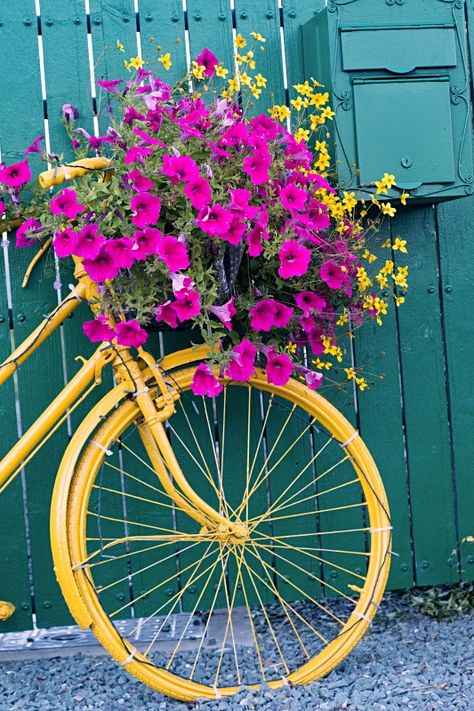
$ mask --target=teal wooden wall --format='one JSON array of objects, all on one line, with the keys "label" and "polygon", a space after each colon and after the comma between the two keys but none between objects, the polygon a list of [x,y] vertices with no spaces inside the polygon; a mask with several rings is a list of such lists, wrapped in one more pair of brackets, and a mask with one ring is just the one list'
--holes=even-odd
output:
[{"label": "teal wooden wall", "polygon": [[[409,240],[410,291],[406,306],[390,316],[383,329],[367,327],[356,349],[356,358],[386,377],[354,403],[348,398],[338,403],[356,422],[373,453],[384,478],[393,514],[395,552],[389,584],[392,589],[474,579],[474,546],[462,540],[474,532],[474,491],[471,453],[474,428],[474,320],[471,314],[474,256],[474,196],[439,206],[406,209],[389,226],[393,236],[400,234]],[[65,136],[57,121],[61,105],[68,100],[81,110],[81,124],[92,132],[98,101],[91,92],[91,66],[97,77],[115,78],[123,73],[122,60],[141,51],[146,61],[156,57],[156,44],[173,54],[173,67],[166,79],[177,79],[186,69],[186,49],[194,56],[205,45],[230,64],[233,32],[258,31],[268,39],[258,66],[270,80],[261,107],[290,100],[294,83],[303,79],[300,26],[311,17],[316,0],[234,0],[232,10],[230,0],[187,0],[184,14],[182,0],[28,0],[15,0],[0,7],[0,146],[2,161],[11,162],[20,159],[22,149],[37,135],[44,132],[53,151],[65,149]],[[26,468],[25,474],[0,497],[0,545],[2,564],[0,598],[14,601],[18,610],[0,631],[32,628],[33,612],[39,627],[71,622],[54,578],[48,534],[49,503],[57,465],[70,433],[85,410],[79,408],[70,421]],[[76,354],[87,355],[90,349],[80,331],[80,322],[89,315],[76,313],[19,371],[15,382],[3,387],[0,399],[0,457],[58,391],[60,384],[77,370]],[[68,289],[66,278],[59,293],[54,288],[54,264],[50,258],[37,268],[27,289],[21,290],[21,278],[32,253],[4,241],[0,264],[0,360],[7,356],[12,344],[20,342]],[[474,51],[474,0],[469,0],[466,10],[470,20],[470,42]],[[167,350],[179,344],[179,335],[168,337]],[[125,56],[114,49],[118,38],[125,45]]]}]

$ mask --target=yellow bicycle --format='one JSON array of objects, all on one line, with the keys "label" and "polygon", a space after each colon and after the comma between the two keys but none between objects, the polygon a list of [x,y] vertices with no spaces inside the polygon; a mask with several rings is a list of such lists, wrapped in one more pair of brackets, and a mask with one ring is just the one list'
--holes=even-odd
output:
[{"label": "yellow bicycle", "polygon": [[[370,454],[354,427],[325,399],[293,378],[283,388],[268,383],[264,369],[257,370],[249,383],[235,383],[215,372],[225,386],[216,399],[193,396],[190,387],[195,367],[210,354],[202,345],[166,355],[160,361],[141,347],[137,351],[103,342],[0,463],[0,491],[4,489],[45,441],[96,386],[104,367],[112,367],[115,385],[89,412],[67,446],[56,478],[51,509],[51,541],[56,575],[71,613],[81,628],[90,628],[107,651],[134,676],[160,692],[185,701],[231,695],[243,685],[258,687],[263,681],[275,689],[286,683],[305,684],[329,673],[351,651],[367,629],[381,600],[389,569],[392,536],[388,505],[381,478]],[[95,285],[75,258],[76,288],[0,367],[0,383],[4,382],[83,301],[94,310]],[[84,173],[84,161],[79,166],[40,175],[43,188]],[[91,159],[88,168],[104,168],[104,159]],[[153,633],[143,641],[142,629],[152,624]]]}]

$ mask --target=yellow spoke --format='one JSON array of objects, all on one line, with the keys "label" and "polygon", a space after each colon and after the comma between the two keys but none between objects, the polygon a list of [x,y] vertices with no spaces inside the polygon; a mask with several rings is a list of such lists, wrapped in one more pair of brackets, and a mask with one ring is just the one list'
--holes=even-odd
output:
[{"label": "yellow spoke", "polygon": [[290,603],[284,601],[273,581],[272,577],[268,571],[268,566],[264,560],[263,560],[258,552],[258,550],[252,542],[250,542],[255,551],[255,553],[264,568],[266,575],[271,586],[270,590],[273,590],[273,593],[280,602],[291,626],[294,633],[307,658],[310,659],[310,656],[292,619],[287,610],[287,607],[297,616],[302,619],[302,617],[293,607]]},{"label": "yellow spoke", "polygon": [[[356,603],[352,598],[341,591],[313,573],[303,568],[292,561],[276,552],[269,546],[262,544],[254,544],[256,545],[270,551],[272,554],[312,578],[316,580],[326,587],[336,592],[346,599],[351,602],[355,605]],[[274,570],[278,573],[277,569]]]},{"label": "yellow spoke", "polygon": [[[224,588],[225,592],[228,616],[220,655],[215,677],[214,682],[214,686],[218,686],[218,680],[224,654],[225,649],[225,645],[230,627],[233,650],[236,666],[238,684],[240,687],[241,679],[235,640],[234,629],[232,619],[232,612],[234,607],[237,590],[237,585],[238,575],[242,562],[242,558],[244,554],[244,550],[242,545],[241,557],[238,564],[238,568],[231,601],[230,601],[226,583],[224,582]],[[235,554],[233,546],[232,551]]]},{"label": "yellow spoke", "polygon": [[[247,502],[267,479],[270,475],[280,464],[288,455],[300,440],[307,432],[314,423],[316,419],[313,419],[310,424],[306,427],[290,445],[271,468],[267,470],[262,478],[258,481],[258,476],[256,482],[252,488],[247,498]],[[263,471],[264,469],[260,470]]]},{"label": "yellow spoke", "polygon": [[224,495],[222,490],[222,486],[220,476],[220,472],[219,461],[213,436],[207,406],[207,400],[205,396],[202,396],[201,398],[204,405],[205,415],[211,447],[213,453],[216,466],[217,479],[220,484],[220,489],[221,490],[217,489],[218,493],[218,497],[220,504],[222,514],[223,512],[228,518],[229,513]]},{"label": "yellow spoke", "polygon": [[273,404],[275,397],[273,393],[272,393],[268,403],[267,409],[263,420],[258,442],[257,441],[257,445],[250,469],[249,476],[249,482],[250,482],[254,469],[262,441],[263,441],[265,431],[267,423]]},{"label": "yellow spoke", "polygon": [[[292,538],[296,536],[299,538],[302,537],[313,537],[327,535],[343,534],[357,532],[369,532],[371,531],[370,527],[362,527],[360,528],[346,529],[316,532],[316,531],[305,533],[298,533],[282,535],[277,538],[279,539]],[[252,536],[253,540],[256,539]]]},{"label": "yellow spoke", "polygon": [[266,683],[266,676],[261,654],[260,646],[259,646],[257,633],[253,621],[251,611],[249,603],[244,579],[241,568],[243,561],[244,554],[242,556],[241,565],[238,571],[237,578],[237,585],[239,580],[240,580],[242,586],[242,590],[248,618],[249,622],[251,626],[254,643],[263,679]]},{"label": "yellow spoke", "polygon": [[[310,486],[314,484],[312,480],[308,485],[304,487],[287,500],[287,502],[275,508],[274,506],[270,507],[264,515],[267,516],[290,507],[304,503],[313,499],[316,499],[324,495],[346,487],[355,483],[359,483],[358,477],[342,484],[330,488],[320,492],[316,492],[296,501],[291,501],[294,497],[301,493]],[[317,508],[312,512],[317,514]]]},{"label": "yellow spoke", "polygon": [[[169,670],[180,646],[191,621],[194,616],[205,593],[216,568],[219,562],[221,562],[224,556],[229,554],[225,552],[225,548],[221,545],[219,554],[207,578],[197,599],[192,611],[189,615],[188,620],[172,653],[165,668]],[[219,588],[221,584],[222,578],[224,575],[225,568],[223,568],[217,587]],[[187,582],[190,583],[191,579]]]},{"label": "yellow spoke", "polygon": [[[115,616],[120,612],[132,605],[151,593],[154,592],[161,587],[169,583],[177,578],[185,572],[195,564],[195,561],[183,569],[178,571],[153,587],[143,593],[138,597],[126,604],[110,613],[111,618]],[[205,557],[207,557],[212,554],[213,551],[199,560],[203,561]],[[211,544],[207,547],[210,548]]]},{"label": "yellow spoke", "polygon": [[[365,582],[366,578],[363,576],[348,569],[344,567],[334,563],[319,556],[313,554],[304,549],[297,546],[292,545],[288,543],[283,543],[282,547],[293,550],[299,553],[300,552],[307,556],[332,567],[354,576],[360,579]],[[272,540],[272,537],[267,536],[264,534],[261,535],[267,539]],[[269,547],[270,547],[272,551],[274,547],[272,543]]]},{"label": "yellow spoke", "polygon": [[333,507],[325,509],[316,509],[313,511],[303,512],[299,513],[287,514],[283,516],[279,516],[275,517],[271,516],[267,518],[260,518],[254,526],[254,528],[261,523],[268,521],[275,521],[311,515],[312,516],[319,515],[325,513],[344,510],[360,507],[367,506],[367,502],[361,502],[355,504],[339,506],[340,507]]},{"label": "yellow spoke", "polygon": [[[370,557],[370,553],[366,552],[341,549],[335,549],[315,547],[303,547],[305,548],[298,547],[298,550],[305,550],[323,552],[358,555],[359,556]],[[261,538],[255,537],[251,539],[255,542],[261,542],[267,539],[274,541],[278,541],[280,537],[270,536],[266,536]],[[298,538],[302,535],[308,535],[306,534],[300,534],[296,533],[285,537],[290,538]],[[284,543],[279,544],[272,543],[271,547],[274,548],[285,547]],[[316,537],[320,534],[314,532],[309,535]]]},{"label": "yellow spoke", "polygon": [[129,498],[135,499],[141,501],[145,503],[150,503],[157,506],[164,506],[162,507],[173,509],[173,505],[167,503],[161,502],[151,499],[137,495],[132,494],[126,491],[118,490],[107,487],[100,485],[94,484],[93,488],[98,490],[116,494],[122,496]]},{"label": "yellow spoke", "polygon": [[[173,551],[172,553],[164,558],[159,559],[138,570],[134,571],[115,581],[97,590],[97,592],[99,595],[123,581],[128,580],[132,578],[138,574],[140,574],[150,569],[171,559],[176,557],[176,551]],[[198,542],[193,543],[186,547],[182,550],[180,550],[180,554],[193,548],[201,543],[201,541],[196,541]]]},{"label": "yellow spoke", "polygon": [[244,497],[246,498],[245,511],[245,519],[248,520],[248,502],[247,493],[249,489],[249,484],[250,476],[249,478],[250,456],[250,446],[251,424],[251,399],[252,387],[250,384],[248,387],[248,405],[247,428],[247,440],[246,463],[246,481],[245,492]]},{"label": "yellow spoke", "polygon": [[[111,463],[107,459],[103,461],[103,465],[115,470],[126,477],[131,479],[137,482],[145,487],[150,489],[167,498],[171,498],[169,494],[164,490],[150,484],[139,477],[132,474],[120,467],[116,466]],[[169,504],[170,508],[174,505]]]},{"label": "yellow spoke", "polygon": [[225,386],[223,396],[223,416],[222,433],[222,437],[220,457],[220,473],[222,489],[224,488],[224,463],[225,441],[226,426],[227,412],[227,386]]},{"label": "yellow spoke", "polygon": [[105,520],[121,523],[128,525],[135,525],[159,531],[163,531],[168,533],[177,534],[174,530],[150,524],[146,524],[141,522],[132,521],[108,516],[87,510],[88,515]]},{"label": "yellow spoke", "polygon": [[[344,626],[345,622],[323,605],[311,596],[291,580],[284,575],[276,567],[270,569],[280,578],[313,604],[335,620],[342,626]],[[328,645],[328,640],[321,636],[321,634],[312,628],[316,635],[322,639]],[[257,544],[253,544],[258,547],[262,547],[268,552],[273,553],[271,548]],[[306,570],[306,574],[309,574]]]},{"label": "yellow spoke", "polygon": [[250,580],[254,589],[264,616],[266,620],[271,634],[281,659],[287,675],[289,675],[290,672],[281,650],[279,643],[268,615],[253,577],[254,571],[250,567],[246,561],[244,555],[243,563],[247,571]]},{"label": "yellow spoke", "polygon": [[[134,551],[129,553],[125,553],[118,556],[112,556],[105,559],[96,562],[88,563],[89,567],[92,568],[97,567],[101,565],[125,558],[129,558],[129,557],[157,549],[170,544],[167,540],[166,542],[153,545],[146,548]],[[73,568],[79,568],[83,566],[96,555],[102,553],[106,547],[98,549],[91,554],[82,562]],[[145,538],[144,540],[149,540]]]}]

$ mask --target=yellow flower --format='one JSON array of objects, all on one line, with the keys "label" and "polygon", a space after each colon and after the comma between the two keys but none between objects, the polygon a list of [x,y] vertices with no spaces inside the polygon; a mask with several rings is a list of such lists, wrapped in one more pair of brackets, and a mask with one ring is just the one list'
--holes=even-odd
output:
[{"label": "yellow flower", "polygon": [[391,248],[391,243],[390,239],[387,239],[382,245],[382,247],[387,248]]},{"label": "yellow flower", "polygon": [[380,288],[383,289],[388,287],[388,281],[387,277],[383,272],[379,272],[375,277],[375,278],[378,283]]},{"label": "yellow flower", "polygon": [[321,118],[322,117],[316,114],[312,114],[309,118],[310,118],[311,130],[314,131],[318,128],[317,127],[325,123],[325,119]]},{"label": "yellow flower", "polygon": [[290,340],[287,344],[285,350],[290,353],[294,354],[295,353],[297,349],[297,345]]},{"label": "yellow flower", "polygon": [[117,39],[116,43],[116,47],[118,51],[124,52],[124,47],[122,43],[121,43],[119,39]]},{"label": "yellow flower", "polygon": [[383,274],[393,274],[394,264],[392,260],[386,260],[385,264],[383,268],[379,271]]},{"label": "yellow flower", "polygon": [[357,267],[356,277],[358,282],[359,290],[364,293],[371,285],[372,287],[372,282],[369,277],[364,267]]},{"label": "yellow flower", "polygon": [[371,195],[371,202],[375,205],[380,208],[381,206],[380,202],[377,199],[374,195]]},{"label": "yellow flower", "polygon": [[399,286],[403,288],[408,288],[407,280],[408,272],[408,266],[403,267],[397,267],[397,274],[392,277],[395,283]]},{"label": "yellow flower", "polygon": [[327,92],[323,92],[325,93],[320,93],[312,94],[310,98],[310,105],[313,105],[317,107],[317,108],[321,108],[328,102],[329,98],[329,93]]},{"label": "yellow flower", "polygon": [[340,327],[344,326],[348,321],[348,317],[347,313],[343,313],[338,319],[336,322],[336,325]]},{"label": "yellow flower", "polygon": [[222,64],[220,64],[215,68],[215,72],[218,77],[225,78],[229,72],[229,70],[225,68]]},{"label": "yellow flower", "polygon": [[366,259],[369,263],[369,264],[372,263],[377,260],[377,256],[372,253],[366,248],[365,248],[362,254],[362,258]]},{"label": "yellow flower", "polygon": [[396,208],[393,207],[390,202],[386,202],[388,203],[381,203],[381,207],[382,213],[391,216],[389,217],[394,217],[394,216],[396,212]]},{"label": "yellow flower", "polygon": [[265,88],[267,83],[267,78],[266,78],[260,73],[259,73],[255,75],[256,86]]},{"label": "yellow flower", "polygon": [[268,110],[270,114],[271,118],[282,121],[286,120],[291,114],[290,110],[287,106],[283,105],[276,105]]},{"label": "yellow flower", "polygon": [[392,174],[384,173],[384,175],[382,179],[383,184],[389,189],[391,189],[396,183],[395,176]]},{"label": "yellow flower", "polygon": [[307,80],[306,82],[305,80],[304,84],[298,84],[293,86],[294,89],[300,94],[304,96],[308,97],[312,95],[312,88]]},{"label": "yellow flower", "polygon": [[124,60],[123,64],[124,66],[127,71],[131,71],[131,64],[126,60]]},{"label": "yellow flower", "polygon": [[169,52],[159,57],[158,60],[162,65],[167,72],[170,69],[172,65],[171,55]]},{"label": "yellow flower", "polygon": [[305,107],[305,102],[299,95],[296,99],[292,99],[290,102],[293,108],[294,108],[298,111]]},{"label": "yellow flower", "polygon": [[191,72],[194,77],[198,80],[203,80],[205,76],[205,66],[203,65],[198,64],[197,61],[193,60]]},{"label": "yellow flower", "polygon": [[410,197],[409,194],[404,191],[403,191],[400,197],[400,201],[403,206],[405,206],[407,203],[407,199]]},{"label": "yellow flower", "polygon": [[398,250],[403,253],[407,253],[408,251],[406,247],[407,240],[403,240],[398,237],[396,237],[394,242],[392,246],[393,250]]},{"label": "yellow flower", "polygon": [[262,89],[258,88],[256,84],[255,83],[251,83],[249,86],[249,87],[254,98],[259,99],[262,92]]},{"label": "yellow flower", "polygon": [[322,117],[326,119],[326,118],[332,120],[335,115],[335,113],[330,107],[326,107],[322,110],[321,115]]},{"label": "yellow flower", "polygon": [[318,358],[317,358],[311,362],[317,367],[315,368],[329,370],[332,366],[333,364],[329,361],[323,361]]},{"label": "yellow flower", "polygon": [[358,377],[360,378],[356,378],[355,381],[358,387],[361,391],[364,391],[366,388],[367,390],[368,385],[366,381],[363,377]]},{"label": "yellow flower", "polygon": [[308,141],[309,139],[310,134],[309,130],[306,130],[302,128],[300,128],[294,133],[294,137],[297,142]]},{"label": "yellow flower", "polygon": [[246,73],[248,72],[242,72],[240,75],[240,81],[242,85],[249,86],[251,85],[252,81],[251,77]]},{"label": "yellow flower", "polygon": [[356,378],[356,373],[354,368],[352,367],[348,368],[344,368],[344,373],[345,371],[348,380],[352,380]]},{"label": "yellow flower", "polygon": [[137,56],[135,57],[130,58],[130,67],[131,65],[134,69],[138,69],[144,66],[144,60],[138,56]]},{"label": "yellow flower", "polygon": [[255,60],[254,59],[254,55],[253,51],[250,51],[246,53],[248,54],[243,58],[243,61],[247,63],[251,70],[254,70],[256,66]]},{"label": "yellow flower", "polygon": [[237,48],[244,48],[246,45],[247,44],[245,39],[244,38],[241,34],[237,34],[236,39],[235,37],[234,43]]},{"label": "yellow flower", "polygon": [[260,33],[254,32],[250,32],[251,36],[257,41],[262,42],[266,42],[266,40]]},{"label": "yellow flower", "polygon": [[355,193],[353,192],[349,193],[344,191],[343,196],[344,194],[343,204],[346,210],[350,211],[356,206],[358,202],[356,198],[355,197]]},{"label": "yellow flower", "polygon": [[403,296],[399,296],[395,295],[394,297],[396,306],[398,307],[404,303],[405,301],[405,297]]}]

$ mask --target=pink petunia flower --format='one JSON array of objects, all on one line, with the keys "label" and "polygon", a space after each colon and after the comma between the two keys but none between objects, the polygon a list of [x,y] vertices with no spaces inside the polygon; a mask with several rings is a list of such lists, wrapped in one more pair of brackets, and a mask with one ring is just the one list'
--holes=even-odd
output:
[{"label": "pink petunia flower", "polygon": [[257,349],[255,345],[247,339],[244,338],[239,345],[235,346],[231,352],[231,359],[226,370],[226,376],[237,382],[244,382],[248,381],[255,371],[255,360]]},{"label": "pink petunia flower", "polygon": [[131,200],[130,205],[134,214],[132,217],[132,221],[137,227],[142,228],[148,225],[155,224],[159,219],[161,208],[161,202],[159,198],[147,192],[143,192],[135,196]]},{"label": "pink petunia flower", "polygon": [[254,135],[268,142],[272,141],[276,139],[280,130],[279,124],[268,116],[261,114],[251,119],[250,126]]},{"label": "pink petunia flower", "polygon": [[100,315],[98,318],[93,320],[84,322],[82,326],[83,331],[91,342],[112,341],[116,334],[114,330],[109,326],[105,317]]},{"label": "pink petunia flower", "polygon": [[280,266],[277,273],[284,279],[305,275],[308,270],[311,257],[311,253],[309,249],[294,240],[289,240],[283,243],[279,251]]},{"label": "pink petunia flower", "polygon": [[268,240],[270,236],[268,232],[259,224],[257,224],[247,233],[246,238],[248,244],[248,248],[249,256],[253,257],[257,257],[263,252],[262,240]]},{"label": "pink petunia flower", "polygon": [[107,80],[99,79],[97,82],[98,85],[109,93],[116,94],[118,90],[117,86],[124,81],[121,79]]},{"label": "pink petunia flower", "polygon": [[124,177],[127,181],[131,182],[133,189],[139,192],[143,192],[148,191],[153,188],[154,184],[151,180],[144,176],[139,169],[135,169],[125,174]]},{"label": "pink petunia flower", "polygon": [[148,338],[148,334],[146,330],[142,328],[138,322],[134,319],[127,321],[119,321],[116,325],[116,333],[117,343],[121,345],[137,348],[144,344]]},{"label": "pink petunia flower", "polygon": [[183,191],[185,196],[189,199],[192,205],[195,209],[200,210],[204,207],[208,206],[212,199],[212,191],[209,182],[198,174],[189,180],[185,186]]},{"label": "pink petunia flower", "polygon": [[158,248],[160,241],[163,237],[163,233],[156,228],[150,227],[146,227],[144,230],[135,232],[132,237],[134,241],[133,252],[136,260],[144,260],[150,255],[158,253]]},{"label": "pink petunia flower", "polygon": [[268,354],[267,359],[266,373],[268,382],[278,386],[282,386],[286,384],[294,370],[294,366],[289,356],[283,353],[277,353],[273,351]]},{"label": "pink petunia flower", "polygon": [[241,217],[247,219],[254,219],[258,213],[259,209],[258,207],[249,205],[250,200],[252,199],[252,195],[248,190],[239,188],[240,189],[233,189],[229,190],[230,197],[230,201],[227,207]]},{"label": "pink petunia flower", "polygon": [[169,276],[172,283],[172,289],[175,296],[180,290],[185,289],[190,289],[194,288],[195,284],[191,278],[181,273],[177,272],[170,272]]},{"label": "pink petunia flower", "polygon": [[124,157],[124,161],[126,165],[130,165],[131,163],[138,162],[143,164],[143,159],[148,156],[152,154],[154,149],[150,147],[144,148],[137,146],[133,146],[129,148]]},{"label": "pink petunia flower", "polygon": [[293,314],[293,309],[273,299],[268,298],[262,300],[250,308],[249,312],[250,316],[250,327],[254,330],[267,332],[276,327],[283,328],[287,326]]},{"label": "pink petunia flower", "polygon": [[330,259],[323,264],[320,269],[320,278],[328,285],[330,289],[341,289],[346,280],[346,274],[338,263],[334,260]]},{"label": "pink petunia flower", "polygon": [[205,48],[196,59],[196,62],[200,65],[205,67],[204,74],[207,77],[211,77],[215,73],[215,69],[218,63],[217,57],[209,49]]},{"label": "pink petunia flower", "polygon": [[[37,243],[36,240],[28,236],[28,233],[32,230],[38,230],[42,228],[40,222],[33,218],[29,218],[17,229],[16,234],[16,247],[24,247],[31,246]],[[0,215],[3,214],[0,208]]]},{"label": "pink petunia flower", "polygon": [[219,395],[223,389],[223,384],[216,378],[207,364],[202,363],[196,368],[191,385],[191,389],[194,394],[212,397]]},{"label": "pink petunia flower", "polygon": [[77,235],[77,239],[74,253],[78,256],[89,259],[94,259],[100,251],[101,247],[105,244],[106,240],[104,236],[98,233],[99,227],[95,224],[89,224],[84,226],[82,230]]},{"label": "pink petunia flower", "polygon": [[179,182],[187,182],[194,178],[199,176],[199,170],[195,161],[190,156],[171,156],[167,154],[163,154],[163,160],[162,173],[169,178],[172,183],[176,184]]},{"label": "pink petunia flower", "polygon": [[179,321],[183,322],[199,315],[201,307],[200,295],[198,291],[191,289],[183,289],[176,293],[176,299],[173,305],[179,320]]},{"label": "pink petunia flower", "polygon": [[269,151],[257,150],[251,155],[246,157],[243,162],[243,170],[250,178],[253,184],[257,185],[261,185],[269,180],[269,168],[272,161]]},{"label": "pink petunia flower", "polygon": [[321,386],[323,379],[322,373],[312,370],[303,366],[297,366],[296,369],[304,378],[307,386],[311,389],[314,390]]},{"label": "pink petunia flower", "polygon": [[53,241],[53,247],[56,253],[59,258],[64,258],[76,253],[76,249],[78,241],[78,235],[67,227],[66,229],[56,232]]},{"label": "pink petunia flower", "polygon": [[134,120],[145,121],[145,116],[137,111],[134,106],[127,106],[125,110],[123,118],[123,122],[127,124],[132,124]]},{"label": "pink petunia flower", "polygon": [[242,240],[247,228],[245,223],[238,219],[233,219],[228,231],[223,234],[219,235],[219,238],[228,242],[233,245],[239,244]]},{"label": "pink petunia flower", "polygon": [[91,279],[97,283],[100,283],[108,279],[113,279],[118,273],[120,268],[116,263],[108,247],[108,243],[102,246],[102,247],[97,255],[94,259],[84,259],[83,264],[84,268]]},{"label": "pink petunia flower", "polygon": [[171,301],[168,301],[163,304],[158,306],[153,309],[153,312],[157,322],[162,321],[172,328],[177,328],[178,322],[177,314],[175,310]]},{"label": "pink petunia flower", "polygon": [[187,251],[186,245],[173,236],[163,236],[159,241],[157,248],[157,254],[164,262],[171,272],[175,272],[189,267],[190,263],[189,257]]},{"label": "pink petunia flower", "polygon": [[232,330],[232,324],[231,319],[237,312],[234,306],[234,295],[229,300],[229,301],[224,304],[220,306],[210,306],[209,311],[219,319],[224,325],[227,330]]},{"label": "pink petunia flower", "polygon": [[50,201],[50,208],[52,213],[58,215],[63,215],[70,219],[75,219],[79,214],[85,210],[85,206],[77,202],[77,195],[75,190],[65,188]]},{"label": "pink petunia flower", "polygon": [[297,305],[303,312],[303,316],[308,316],[313,313],[322,313],[327,306],[327,300],[313,292],[307,291],[303,291],[294,295],[294,299]]},{"label": "pink petunia flower", "polygon": [[62,117],[66,123],[73,123],[79,116],[79,110],[71,104],[68,103],[63,105],[61,109],[61,113]]},{"label": "pink petunia flower", "polygon": [[26,156],[32,153],[34,153],[41,154],[43,149],[42,148],[41,143],[44,138],[44,136],[40,135],[41,136],[37,136],[27,149],[24,152],[24,156]]},{"label": "pink petunia flower", "polygon": [[236,121],[231,127],[224,132],[219,140],[219,145],[226,147],[232,146],[235,147],[246,146],[249,142],[249,130],[246,124],[242,121]]},{"label": "pink petunia flower", "polygon": [[132,266],[136,259],[133,241],[127,237],[121,237],[123,238],[111,239],[106,243],[105,248],[112,259],[115,266],[119,268],[128,268]]},{"label": "pink petunia flower", "polygon": [[197,223],[202,231],[212,236],[221,235],[225,234],[229,229],[233,219],[233,214],[218,203],[216,203],[211,207],[203,207],[198,214],[197,219]]},{"label": "pink petunia flower", "polygon": [[20,187],[26,183],[32,178],[27,159],[14,164],[0,169],[0,183],[5,183],[11,188],[16,188]]},{"label": "pink petunia flower", "polygon": [[327,229],[330,225],[330,218],[328,214],[328,210],[326,205],[316,200],[313,200],[309,203],[306,215],[312,228],[317,231],[321,231]]},{"label": "pink petunia flower", "polygon": [[304,209],[306,201],[308,197],[308,193],[295,185],[294,183],[290,183],[281,190],[279,195],[282,206],[291,213],[300,212]]}]

